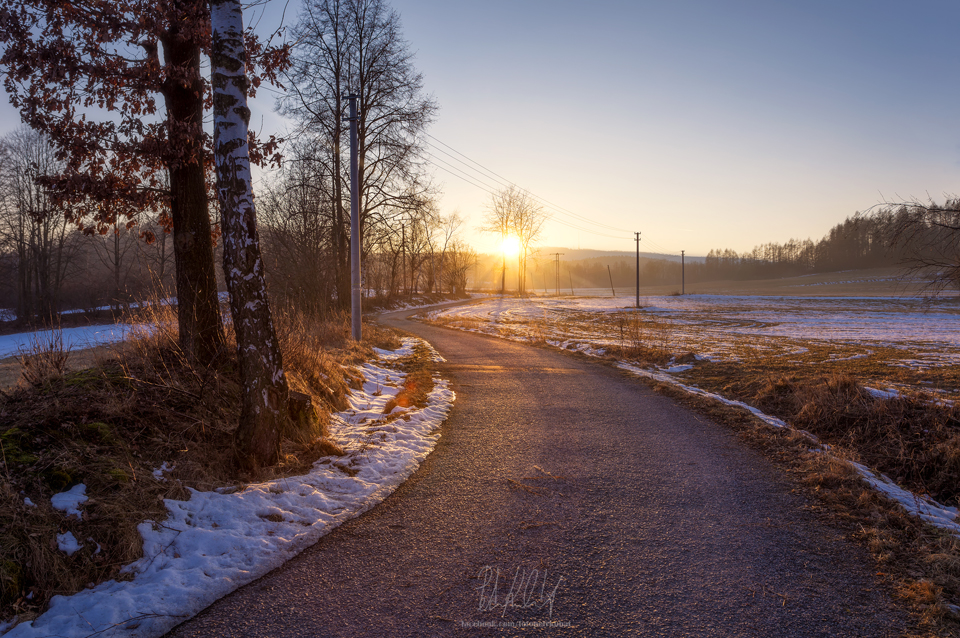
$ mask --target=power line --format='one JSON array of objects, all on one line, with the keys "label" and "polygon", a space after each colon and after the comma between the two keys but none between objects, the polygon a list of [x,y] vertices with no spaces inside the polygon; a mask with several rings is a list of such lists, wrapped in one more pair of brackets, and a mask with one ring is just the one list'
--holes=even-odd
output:
[{"label": "power line", "polygon": [[[500,188],[513,186],[545,205],[554,212],[572,217],[578,222],[585,222],[595,227],[600,227],[622,234],[616,235],[581,226],[576,223],[554,217],[554,222],[575,230],[613,239],[624,239],[624,235],[630,236],[630,231],[588,218],[555,204],[516,184],[510,180],[428,133],[423,134],[438,144],[424,140],[433,152],[426,153],[434,166],[492,195]],[[676,251],[670,251],[648,237],[645,242],[662,254],[680,254]],[[466,168],[465,170],[439,157],[434,153],[441,153]],[[452,154],[464,158],[462,160]],[[443,149],[449,149],[453,154]]]},{"label": "power line", "polygon": [[[482,182],[474,176],[465,174],[462,170],[427,152],[428,162],[435,167],[466,182],[483,191],[491,195],[496,195],[495,186]],[[552,221],[569,228],[579,231],[593,234],[604,237],[616,239],[622,239],[621,235],[614,235],[593,230],[572,223],[565,220],[554,218]]]},{"label": "power line", "polygon": [[[576,213],[553,203],[520,186],[452,147],[431,135],[425,134],[436,142],[479,167],[502,186],[514,186],[539,201],[558,212],[571,216],[583,222],[587,222],[594,225],[602,226],[608,229],[629,234],[629,231],[622,228],[602,223]],[[433,144],[426,142],[434,149],[451,157],[450,153],[438,148]],[[453,159],[469,167],[466,163],[461,160]],[[479,172],[477,169],[470,167],[474,171]]]}]

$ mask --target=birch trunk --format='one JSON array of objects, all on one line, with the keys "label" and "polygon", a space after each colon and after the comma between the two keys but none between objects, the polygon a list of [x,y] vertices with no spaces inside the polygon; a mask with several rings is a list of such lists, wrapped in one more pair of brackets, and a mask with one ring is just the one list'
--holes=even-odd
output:
[{"label": "birch trunk", "polygon": [[236,337],[243,392],[240,422],[235,437],[239,462],[248,469],[274,464],[278,461],[281,431],[287,417],[288,389],[267,297],[256,223],[247,141],[249,117],[246,95],[248,83],[246,74],[241,3],[236,0],[210,0],[213,37],[212,64],[214,112],[214,139],[218,196],[220,204],[225,278],[230,295],[230,305]]}]

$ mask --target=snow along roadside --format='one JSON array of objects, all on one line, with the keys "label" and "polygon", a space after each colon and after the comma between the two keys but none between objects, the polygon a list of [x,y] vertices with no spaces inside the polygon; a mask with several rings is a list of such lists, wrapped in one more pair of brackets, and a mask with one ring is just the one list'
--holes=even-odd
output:
[{"label": "snow along roadside", "polygon": [[[385,422],[382,408],[400,389],[405,373],[369,362],[359,367],[366,383],[349,398],[351,409],[332,415],[332,436],[348,453],[342,457],[325,457],[317,461],[309,474],[250,485],[236,493],[191,491],[190,501],[165,500],[169,515],[163,522],[146,521],[138,527],[144,539],[144,557],[123,569],[135,575],[131,582],[110,581],[71,596],[54,596],[48,611],[35,620],[15,626],[4,638],[55,636],[66,638],[125,636],[143,638],[159,636],[236,589],[260,577],[301,552],[343,522],[357,516],[381,502],[417,469],[439,440],[439,430],[456,397],[446,380],[436,378],[425,409],[411,408]],[[433,352],[435,362],[443,360],[426,341],[406,337],[399,351],[377,351],[383,364],[411,353],[420,342]]]}]

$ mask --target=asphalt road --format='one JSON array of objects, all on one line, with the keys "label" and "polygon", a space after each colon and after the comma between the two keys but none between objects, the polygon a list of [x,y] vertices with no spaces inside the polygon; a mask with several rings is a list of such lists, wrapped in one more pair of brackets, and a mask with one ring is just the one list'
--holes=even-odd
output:
[{"label": "asphalt road", "polygon": [[679,406],[612,369],[544,349],[402,321],[397,312],[383,320],[427,338],[448,361],[440,367],[458,396],[437,448],[410,479],[378,507],[336,529],[287,565],[230,595],[172,632],[171,636],[273,637],[300,636],[473,636],[501,634],[584,636],[831,636],[898,636],[910,621],[875,584],[870,556],[815,516],[777,470],[721,427]]}]

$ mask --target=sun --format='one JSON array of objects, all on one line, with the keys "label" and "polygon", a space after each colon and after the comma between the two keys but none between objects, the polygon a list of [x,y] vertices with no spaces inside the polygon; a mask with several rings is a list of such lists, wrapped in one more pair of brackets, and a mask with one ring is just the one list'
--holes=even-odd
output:
[{"label": "sun", "polygon": [[501,244],[501,252],[506,257],[516,257],[520,254],[521,246],[520,240],[515,236],[509,235],[504,238]]}]

